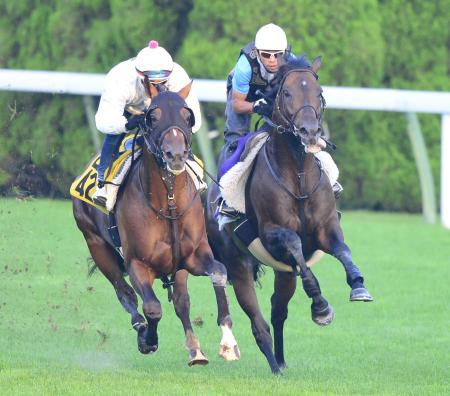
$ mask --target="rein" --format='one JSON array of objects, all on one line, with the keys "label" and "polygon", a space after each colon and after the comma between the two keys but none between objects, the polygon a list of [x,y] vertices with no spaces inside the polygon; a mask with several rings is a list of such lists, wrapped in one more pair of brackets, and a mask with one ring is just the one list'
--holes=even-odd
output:
[{"label": "rein", "polygon": [[[267,143],[264,146],[264,158],[267,166],[273,178],[280,187],[299,203],[299,215],[301,223],[301,235],[302,239],[306,238],[307,232],[306,225],[305,204],[305,200],[309,199],[317,190],[322,180],[324,172],[319,160],[315,157],[314,158],[316,164],[319,168],[320,175],[318,181],[310,192],[306,192],[306,173],[304,169],[306,155],[301,153],[300,158],[299,171],[297,174],[299,181],[299,196],[289,189],[271,165],[269,161]],[[307,104],[296,110],[292,117],[288,118],[285,114],[285,109],[283,101],[281,99],[281,92],[288,75],[294,72],[307,72],[313,74],[316,80],[319,78],[313,70],[307,69],[291,69],[283,77],[280,83],[275,100],[275,108],[281,119],[282,123],[278,125],[265,117],[266,122],[278,133],[281,134],[288,132],[292,133],[304,145],[301,139],[301,134],[300,130],[294,123],[295,119],[300,112],[307,108],[312,108],[319,125],[321,124],[323,111],[325,107],[325,100],[320,93],[320,107],[319,112],[314,106]]]},{"label": "rein", "polygon": [[152,202],[152,193],[150,190],[146,195],[145,193],[141,176],[142,160],[139,165],[138,174],[139,183],[141,191],[146,198],[149,197],[146,200],[147,205],[156,213],[158,218],[163,218],[170,221],[177,221],[182,217],[191,209],[195,202],[195,200],[199,194],[197,189],[190,203],[182,212],[176,213],[177,207],[175,203],[174,184],[175,178],[176,176],[164,169],[159,168],[161,174],[162,171],[161,179],[166,187],[167,192],[168,208],[166,212],[163,208],[158,209],[153,206]]},{"label": "rein", "polygon": [[[174,129],[182,133],[190,153],[191,149],[191,135],[190,130],[186,131],[184,128],[177,125],[166,125],[164,129],[156,139],[152,133],[156,130],[146,123],[144,128],[142,128],[142,133],[145,144],[145,148],[153,157],[158,167],[159,175],[164,185],[167,195],[167,209],[161,208],[157,209],[152,203],[152,191],[150,185],[148,193],[145,190],[141,175],[143,166],[143,156],[139,164],[138,173],[139,188],[144,196],[145,203],[156,215],[157,219],[164,219],[168,221],[170,225],[172,260],[174,266],[170,278],[166,275],[162,276],[163,287],[168,289],[168,298],[170,303],[172,297],[172,289],[175,273],[177,272],[179,263],[181,258],[181,249],[179,225],[178,221],[193,207],[200,192],[196,188],[191,200],[187,206],[182,211],[178,212],[178,208],[176,200],[175,184],[176,176],[167,169],[167,165],[161,149],[161,145],[167,133]],[[185,175],[189,178],[191,176]]]},{"label": "rein", "polygon": [[309,198],[314,194],[321,182],[323,175],[323,170],[321,165],[319,161],[314,157],[315,161],[319,168],[320,174],[319,179],[312,191],[308,193],[302,194],[305,188],[305,183],[304,160],[304,155],[300,162],[300,171],[297,175],[299,179],[300,189],[300,195],[296,195],[294,192],[290,191],[288,187],[283,183],[281,176],[278,175],[271,165],[268,157],[267,144],[264,144],[264,158],[270,172],[273,178],[282,189],[286,192],[293,198],[298,201],[305,200]]}]

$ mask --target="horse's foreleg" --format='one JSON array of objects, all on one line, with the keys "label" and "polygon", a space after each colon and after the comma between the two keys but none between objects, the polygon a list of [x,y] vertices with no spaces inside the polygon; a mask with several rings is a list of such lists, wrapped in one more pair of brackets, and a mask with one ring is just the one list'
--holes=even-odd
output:
[{"label": "horse's foreleg", "polygon": [[225,289],[227,280],[227,274],[225,266],[214,258],[210,249],[206,242],[200,246],[193,259],[187,260],[186,264],[190,272],[194,275],[202,275],[210,277],[214,288],[218,310],[217,322],[221,329],[222,333],[222,337],[220,345],[219,355],[227,361],[237,360],[241,357],[238,345],[232,331],[232,321],[229,309],[229,305]]},{"label": "horse's foreleg", "polygon": [[83,232],[91,255],[96,265],[113,286],[115,290],[118,299],[124,308],[131,316],[131,323],[134,329],[138,332],[141,327],[145,327],[145,319],[138,313],[138,306],[137,297],[133,289],[126,281],[120,268],[120,263],[121,259],[118,254],[109,244],[96,234],[89,232]]},{"label": "horse's foreleg", "polygon": [[144,315],[147,320],[147,327],[140,328],[138,332],[138,347],[140,352],[145,354],[155,352],[158,348],[158,342],[157,327],[162,315],[161,305],[152,288],[153,282],[155,278],[155,274],[149,270],[149,267],[135,259],[131,261],[129,268],[129,274],[131,282],[134,288],[139,294],[143,301],[143,311]]},{"label": "horse's foreleg", "polygon": [[275,357],[280,368],[285,368],[286,366],[284,356],[283,333],[284,323],[288,315],[288,304],[294,293],[296,288],[296,277],[289,273],[282,273],[275,270],[274,293],[271,298],[271,303],[272,307],[271,314],[271,320],[274,331],[274,341]]},{"label": "horse's foreleg", "polygon": [[272,254],[273,257],[280,261],[289,263],[295,268],[299,267],[303,288],[308,296],[312,299],[311,311],[312,315],[312,320],[317,324],[323,326],[330,324],[334,317],[334,312],[331,306],[322,295],[318,281],[312,272],[307,266],[303,254],[301,240],[295,231],[273,225],[265,227],[263,235],[263,243],[268,251]]},{"label": "horse's foreleg", "polygon": [[345,270],[347,283],[351,288],[350,301],[373,301],[372,297],[364,285],[364,278],[361,272],[354,262],[349,247],[345,244],[342,230],[338,227],[329,227],[324,231],[319,233],[318,240],[322,248],[325,252],[334,256],[341,262]]},{"label": "horse's foreleg", "polygon": [[189,352],[189,360],[188,365],[191,366],[196,364],[200,364],[204,365],[208,363],[208,360],[201,350],[200,344],[193,330],[190,319],[190,300],[187,288],[187,282],[188,272],[184,270],[181,270],[176,273],[173,294],[173,302],[176,313],[182,323],[186,338],[186,346]]}]

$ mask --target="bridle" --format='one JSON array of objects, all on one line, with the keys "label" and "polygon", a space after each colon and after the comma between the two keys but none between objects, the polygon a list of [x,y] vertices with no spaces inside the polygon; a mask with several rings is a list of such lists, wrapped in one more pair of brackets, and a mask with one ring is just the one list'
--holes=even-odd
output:
[{"label": "bridle", "polygon": [[295,72],[298,73],[304,73],[302,72],[311,73],[317,81],[318,75],[311,69],[305,68],[300,69],[292,69],[286,72],[280,81],[274,105],[274,111],[276,110],[281,120],[281,124],[276,124],[270,118],[265,118],[265,121],[279,133],[291,133],[298,138],[301,139],[301,129],[296,126],[294,121],[299,113],[305,109],[310,108],[312,109],[320,127],[323,115],[326,106],[327,105],[321,91],[319,98],[320,98],[320,107],[318,109],[313,106],[308,104],[304,105],[297,109],[291,117],[286,117],[286,109],[284,101],[282,99],[282,91],[286,78],[291,74]]},{"label": "bridle", "polygon": [[177,209],[174,192],[176,175],[169,171],[161,146],[167,133],[175,129],[178,132],[182,133],[189,152],[191,154],[192,138],[192,127],[195,122],[193,111],[185,105],[183,107],[187,109],[190,113],[190,123],[181,126],[183,119],[180,117],[168,120],[163,117],[161,118],[162,126],[155,126],[151,120],[151,114],[155,109],[159,108],[158,104],[154,103],[146,110],[145,120],[140,127],[144,141],[146,150],[153,155],[160,171],[160,175],[167,192],[168,210],[162,208],[158,209],[153,206],[151,192],[145,193],[141,177],[142,160],[138,170],[138,174],[141,190],[146,196],[146,201],[150,208],[156,213],[158,217],[164,218],[172,223],[182,217],[193,205],[199,193],[197,190],[188,206],[182,211],[177,213]]},{"label": "bridle", "polygon": [[[305,240],[307,234],[305,208],[305,201],[311,198],[318,188],[322,181],[324,172],[320,161],[314,156],[313,158],[319,169],[319,177],[317,182],[310,191],[306,191],[305,157],[304,153],[300,155],[299,168],[296,172],[299,188],[299,195],[289,189],[289,188],[271,165],[268,155],[268,145],[264,144],[264,159],[271,175],[278,185],[292,198],[298,202],[299,214],[301,225],[300,237]],[[286,109],[282,98],[282,90],[286,79],[290,74],[295,72],[300,73],[306,72],[312,74],[317,81],[318,75],[311,69],[291,69],[282,78],[278,89],[274,107],[278,113],[277,114],[281,120],[281,124],[277,125],[271,119],[269,123],[279,133],[292,133],[301,144],[304,145],[301,136],[301,129],[296,126],[294,121],[299,113],[304,109],[309,108],[313,109],[317,121],[320,128],[324,110],[326,105],[321,91],[320,96],[320,108],[318,109],[311,105],[307,104],[301,107],[295,111],[292,117],[286,117]]]},{"label": "bridle", "polygon": [[192,110],[186,106],[184,108],[188,110],[191,114],[191,121],[186,129],[184,126],[175,124],[164,125],[162,132],[159,132],[157,127],[154,126],[151,120],[151,113],[159,107],[156,105],[151,105],[146,112],[144,124],[141,127],[142,134],[146,149],[155,157],[159,167],[163,169],[167,169],[167,166],[161,147],[165,137],[168,133],[174,129],[182,134],[185,140],[190,155],[192,151],[192,127],[194,123],[194,115]]},{"label": "bridle", "polygon": [[[312,69],[291,69],[282,78],[278,89],[274,107],[277,110],[283,124],[276,125],[272,120],[266,120],[279,134],[288,133],[292,133],[303,145],[300,128],[295,125],[294,120],[300,112],[306,108],[312,108],[314,112],[317,121],[321,124],[323,112],[326,104],[321,92],[320,95],[320,107],[318,110],[313,106],[308,104],[301,107],[295,111],[292,117],[287,117],[285,114],[286,110],[283,101],[281,100],[283,85],[288,75],[294,72],[302,73],[303,72],[311,73],[317,81],[318,77],[317,75]],[[271,166],[268,155],[268,145],[264,144],[264,155],[265,161],[272,176],[282,189],[290,195],[294,199],[301,202],[309,198],[317,189],[323,176],[323,170],[319,160],[314,156],[315,161],[319,168],[320,172],[319,180],[310,192],[306,193],[305,188],[304,154],[301,156],[300,163],[300,168],[297,174],[300,186],[300,194],[298,195],[291,191],[285,184],[282,179]]]}]

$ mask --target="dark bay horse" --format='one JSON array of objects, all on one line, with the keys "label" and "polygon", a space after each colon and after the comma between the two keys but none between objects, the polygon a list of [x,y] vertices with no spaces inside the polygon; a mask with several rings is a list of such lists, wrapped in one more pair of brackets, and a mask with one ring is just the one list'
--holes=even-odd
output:
[{"label": "dark bay horse", "polygon": [[[225,290],[227,275],[224,265],[214,259],[206,234],[203,210],[200,198],[194,183],[185,170],[185,164],[191,149],[191,128],[194,122],[193,113],[184,102],[191,88],[190,84],[178,92],[158,92],[153,85],[150,90],[152,101],[146,115],[143,131],[144,145],[141,156],[132,168],[118,196],[115,208],[115,214],[123,250],[123,260],[116,251],[107,229],[108,217],[95,207],[74,198],[73,210],[77,225],[83,234],[95,264],[112,284],[121,304],[131,316],[132,327],[136,330],[139,351],[145,354],[155,352],[158,347],[157,325],[162,315],[161,305],[153,289],[154,279],[174,276],[173,297],[174,308],[183,325],[186,337],[186,346],[189,352],[189,365],[209,363],[200,348],[200,344],[193,331],[189,317],[190,303],[187,287],[188,273],[210,277],[214,287],[218,308],[218,322],[223,333],[219,353],[226,361],[239,359],[239,350],[231,330],[232,324]],[[138,301],[135,291],[142,297],[144,318],[138,311]],[[125,272],[129,275],[132,288],[124,278]]]},{"label": "dark bay horse", "polygon": [[[317,73],[322,61],[317,57],[310,68],[294,60],[281,67],[279,72],[270,137],[258,153],[246,185],[245,200],[246,213],[248,220],[257,233],[267,251],[277,260],[288,264],[299,273],[305,293],[312,299],[311,309],[313,322],[323,326],[331,323],[334,316],[333,310],[321,293],[318,281],[305,262],[319,249],[337,258],[343,265],[347,275],[347,282],[352,289],[350,300],[355,301],[370,301],[371,297],[364,285],[363,276],[352,260],[350,249],[344,242],[331,185],[319,162],[311,152],[310,148],[317,144],[321,131],[321,118],[324,105],[321,88],[317,80]],[[241,252],[234,243],[227,229],[219,231],[214,215],[218,192],[217,187],[212,185],[208,193],[207,205],[208,235],[216,258],[225,264],[239,303],[250,319],[252,330],[258,346],[267,359],[273,373],[278,373],[286,366],[283,345],[283,328],[288,312],[288,304],[295,291],[297,279],[293,273],[275,271],[274,292],[271,299],[271,321],[274,332],[274,354],[269,327],[261,313],[255,292],[253,259]]]}]

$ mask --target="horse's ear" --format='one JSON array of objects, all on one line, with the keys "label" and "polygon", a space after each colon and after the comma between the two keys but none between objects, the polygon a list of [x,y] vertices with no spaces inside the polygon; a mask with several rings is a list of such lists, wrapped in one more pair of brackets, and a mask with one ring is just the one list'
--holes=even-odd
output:
[{"label": "horse's ear", "polygon": [[189,94],[190,91],[192,86],[193,80],[191,80],[188,84],[179,91],[176,93],[185,100]]},{"label": "horse's ear", "polygon": [[322,63],[321,56],[319,56],[313,60],[312,65],[312,69],[317,75],[317,73],[320,68]]}]

